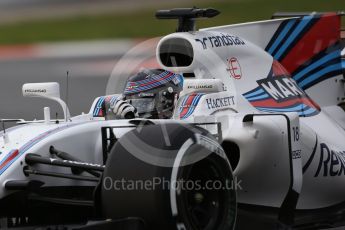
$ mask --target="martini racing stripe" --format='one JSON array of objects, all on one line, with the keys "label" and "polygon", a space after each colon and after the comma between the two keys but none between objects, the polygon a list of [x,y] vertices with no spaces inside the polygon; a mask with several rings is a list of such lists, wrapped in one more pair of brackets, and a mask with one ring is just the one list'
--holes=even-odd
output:
[{"label": "martini racing stripe", "polygon": [[264,91],[262,88],[258,87],[257,88],[251,91],[248,91],[250,92],[244,94],[244,95],[246,98],[249,97],[256,96],[265,92]]},{"label": "martini racing stripe", "polygon": [[180,114],[180,118],[187,118],[186,114],[187,115],[191,110],[195,110],[192,108],[194,103],[195,103],[195,99],[197,96],[196,92],[195,94],[194,94],[187,96],[186,97],[185,103],[184,103],[181,105],[182,111]]},{"label": "martini racing stripe", "polygon": [[289,48],[294,45],[303,34],[306,33],[315,21],[316,20],[318,20],[318,18],[314,18],[314,16],[305,16],[300,21],[289,36],[278,50],[277,52],[273,54],[274,58],[278,60],[285,54],[288,49]]},{"label": "martini racing stripe", "polygon": [[266,107],[281,108],[285,108],[293,105],[296,103],[302,103],[309,106],[314,108],[318,110],[320,109],[318,105],[313,102],[310,98],[298,98],[279,103],[274,100],[273,98],[269,98],[269,99],[254,101],[255,102],[251,102],[253,106],[258,107]]},{"label": "martini racing stripe", "polygon": [[103,96],[99,98],[94,109],[93,113],[93,117],[103,117],[105,116],[105,112],[104,110],[105,106],[105,102],[110,102],[110,104],[113,104],[116,100],[119,97],[117,96],[114,95],[110,96]]},{"label": "martini racing stripe", "polygon": [[149,79],[145,79],[137,82],[135,83],[142,84],[146,84],[152,82],[154,80],[158,81],[163,77],[164,77],[170,73],[171,72],[165,71],[163,72],[158,75],[153,76]]},{"label": "martini racing stripe", "polygon": [[311,60],[310,64],[305,66],[303,69],[299,70],[299,72],[294,72],[293,77],[296,81],[298,81],[302,78],[307,76],[308,73],[317,68],[321,66],[326,66],[328,62],[332,61],[336,59],[338,61],[340,54],[340,50],[337,50],[330,53],[320,57],[322,57],[322,58],[315,60]]},{"label": "martini racing stripe", "polygon": [[[317,115],[319,112],[316,110],[312,108],[309,108],[305,110],[301,110],[297,112],[299,116],[302,117],[307,117]],[[263,112],[274,113],[278,112],[276,110],[264,109],[258,109],[262,111]],[[283,112],[295,112],[297,111],[280,111]]]},{"label": "martini racing stripe", "polygon": [[[265,50],[274,57],[272,68],[267,77],[257,82],[259,86],[243,95],[254,107],[261,111],[268,112],[298,112],[300,116],[312,116],[317,114],[322,110],[303,90],[307,89],[318,83],[341,74],[343,70],[344,66],[342,65],[339,38],[339,30],[335,28],[340,28],[340,16],[335,13],[328,13],[326,14],[313,14],[299,18],[286,19],[279,26]],[[287,71],[281,71],[280,64],[284,67]],[[295,81],[289,80],[289,76],[292,76]]]},{"label": "martini racing stripe", "polygon": [[8,154],[0,163],[0,174],[1,174],[9,167],[7,166],[10,162],[14,161],[14,159],[18,156],[19,152],[17,149],[15,150],[11,150]]},{"label": "martini racing stripe", "polygon": [[194,93],[190,95],[188,95],[184,98],[179,111],[181,111],[179,116],[181,120],[182,119],[185,119],[192,115],[202,96],[206,94],[203,93]]},{"label": "martini racing stripe", "polygon": [[269,95],[267,93],[263,93],[259,95],[254,97],[247,97],[245,98],[249,101],[256,101],[257,100],[269,98]]},{"label": "martini racing stripe", "polygon": [[164,72],[156,76],[154,76],[150,79],[146,79],[141,81],[135,82],[128,82],[126,86],[126,88],[124,92],[125,95],[141,92],[155,88],[165,84],[171,81],[176,78],[180,78],[180,75],[167,71]]},{"label": "martini racing stripe", "polygon": [[288,107],[282,108],[266,107],[256,107],[259,109],[273,110],[273,109],[278,112],[293,112],[297,110],[295,109],[305,109],[307,106],[304,104],[300,104],[296,103]]},{"label": "martini racing stripe", "polygon": [[[140,92],[154,88],[166,83],[170,81],[173,78],[168,78],[170,77],[174,74],[170,73],[171,74],[157,80],[152,81],[148,83],[143,84],[139,84],[131,85],[129,89],[130,92],[132,93],[136,92]],[[129,84],[131,84],[130,82]],[[125,92],[127,92],[126,90]],[[136,87],[133,87],[134,86]]]},{"label": "martini racing stripe", "polygon": [[304,117],[316,115],[320,112],[319,111],[314,109],[315,108],[309,108],[309,109],[301,111],[299,114],[300,116],[304,116]]},{"label": "martini racing stripe", "polygon": [[311,87],[316,84],[322,81],[336,76],[342,74],[343,67],[342,67],[340,55],[340,45],[341,44],[337,43],[332,46],[328,48],[312,59],[307,61],[308,65],[304,65],[303,68],[299,68],[297,73],[297,71],[293,73],[294,78],[298,84],[302,89],[306,89]]},{"label": "martini racing stripe", "polygon": [[308,76],[307,78],[303,80],[298,83],[302,88],[309,88],[313,85],[317,84],[317,83],[326,79],[330,77],[327,76],[332,75],[330,76],[341,74],[341,63],[336,63],[338,64],[335,64],[327,66],[321,70],[313,74]]},{"label": "martini racing stripe", "polygon": [[102,112],[102,105],[105,99],[105,97],[103,96],[101,97],[100,97],[98,101],[94,110],[93,115],[95,117],[101,116],[103,115],[99,113]]},{"label": "martini racing stripe", "polygon": [[[283,58],[282,54],[289,50],[289,48],[295,44],[300,38],[302,36],[309,30],[313,23],[312,19],[316,20],[318,19],[317,15],[312,15],[314,16],[309,15],[299,19],[290,19],[282,23],[277,30],[268,45],[265,50],[278,60],[284,59]],[[279,58],[277,58],[279,54]]]},{"label": "martini racing stripe", "polygon": [[[300,38],[296,41],[295,45],[290,48],[284,57],[283,56],[280,60],[283,66],[291,73],[295,72],[301,65],[309,65],[308,59],[309,60],[323,52],[324,50],[328,50],[326,53],[332,52],[332,46],[339,41],[339,32],[336,28],[340,28],[340,17],[335,14],[331,13],[332,14],[316,15],[314,16],[316,21],[305,34],[301,34]],[[329,51],[327,48],[331,48]]]},{"label": "martini racing stripe", "polygon": [[[326,56],[332,53],[338,54],[341,55],[337,52],[340,52],[340,42],[338,41],[333,43],[321,50],[316,54],[311,56],[310,58],[306,60],[301,60],[304,62],[293,70],[290,70],[292,75],[294,76],[305,69],[306,68],[307,68],[314,63],[320,60]],[[331,58],[330,58],[329,61],[333,59]],[[329,55],[328,58],[330,57]]]},{"label": "martini racing stripe", "polygon": [[296,22],[297,21],[296,19],[294,20],[284,21],[283,24],[278,30],[275,35],[272,39],[271,41],[274,41],[273,44],[269,44],[267,48],[267,51],[271,54],[273,54],[276,50],[279,44],[280,46],[281,44],[292,27]]},{"label": "martini racing stripe", "polygon": [[[270,72],[266,79],[271,83],[270,87],[271,91],[263,88],[263,84],[268,84],[264,82],[262,83],[258,82],[259,86],[243,95],[254,107],[261,111],[266,112],[297,112],[301,116],[310,116],[318,114],[320,110],[319,106],[314,102],[304,93],[302,89],[298,89],[298,86],[293,81],[289,81],[289,74],[277,61],[273,61],[272,67]],[[279,87],[277,83],[284,84],[282,87],[288,87],[284,90],[289,90],[290,94],[289,96],[284,96],[284,93],[280,91]],[[278,93],[279,96],[275,95],[277,98],[272,97],[272,92]]]},{"label": "martini racing stripe", "polygon": [[196,95],[192,102],[192,104],[189,108],[188,113],[187,111],[186,115],[184,115],[182,119],[185,119],[189,117],[194,112],[195,108],[198,104],[200,100],[200,98],[205,94],[200,94]]},{"label": "martini racing stripe", "polygon": [[257,107],[258,110],[265,112],[296,112],[300,115],[298,116],[309,116],[317,114],[319,112],[314,108],[312,108],[303,104],[296,104],[288,108],[280,108],[262,107]]},{"label": "martini racing stripe", "polygon": [[197,94],[195,93],[187,96],[185,96],[185,98],[182,103],[180,109],[181,107],[180,118],[181,118],[187,114],[192,103],[194,99]]},{"label": "martini racing stripe", "polygon": [[9,154],[0,162],[0,175],[7,169],[22,155],[32,147],[44,139],[52,135],[64,130],[75,126],[84,124],[86,122],[81,122],[83,123],[79,123],[70,125],[61,126],[43,133],[37,136],[29,141],[17,150],[11,150]]},{"label": "martini racing stripe", "polygon": [[257,88],[242,95],[246,98],[246,99],[250,101],[266,98],[266,95],[268,98],[268,95],[262,88],[258,87]]},{"label": "martini racing stripe", "polygon": [[[317,115],[319,112],[316,110],[312,108],[307,108],[309,109],[297,112],[300,117],[307,117]],[[263,112],[274,113],[278,112],[276,110],[264,109],[258,109],[262,111]],[[280,111],[283,112],[292,112],[290,111]],[[295,112],[294,110],[293,112]]]},{"label": "martini racing stripe", "polygon": [[[340,28],[340,16],[334,13],[329,13],[325,14],[313,14],[297,19],[288,19],[281,24],[272,38],[265,50],[269,53],[283,65],[293,77],[302,89],[306,89],[326,79],[339,75],[343,67],[340,64],[336,70],[334,66],[327,71],[324,70],[325,66],[340,63],[339,30],[334,30],[335,26]],[[304,79],[309,78],[311,74],[314,78],[317,75],[317,79],[312,78],[304,81]],[[315,74],[318,72],[322,73],[324,75]],[[299,83],[303,81],[303,85]]]},{"label": "martini racing stripe", "polygon": [[117,96],[113,96],[110,101],[111,106],[113,104],[114,104],[118,97]]},{"label": "martini racing stripe", "polygon": [[184,107],[182,105],[184,105],[189,97],[187,97],[187,96],[183,98],[182,103],[180,107],[179,109],[179,113],[181,113],[183,111]]}]

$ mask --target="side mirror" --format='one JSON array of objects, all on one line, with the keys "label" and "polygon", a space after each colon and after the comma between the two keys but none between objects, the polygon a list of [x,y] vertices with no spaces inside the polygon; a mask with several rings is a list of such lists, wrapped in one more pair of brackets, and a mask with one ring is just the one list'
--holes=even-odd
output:
[{"label": "side mirror", "polygon": [[27,83],[23,85],[23,96],[26,97],[45,97],[52,98],[50,97],[60,98],[60,88],[58,83],[56,82],[50,82],[46,83]]},{"label": "side mirror", "polygon": [[22,88],[22,92],[24,97],[38,97],[50,99],[58,102],[61,106],[63,110],[65,119],[67,121],[70,117],[70,113],[68,108],[66,104],[60,97],[60,88],[59,83],[55,82],[48,82],[46,83],[28,83],[24,84]]}]

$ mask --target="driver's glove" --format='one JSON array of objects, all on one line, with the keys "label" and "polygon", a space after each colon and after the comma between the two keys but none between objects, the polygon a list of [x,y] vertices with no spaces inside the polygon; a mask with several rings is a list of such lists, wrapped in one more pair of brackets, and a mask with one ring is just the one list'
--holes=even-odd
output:
[{"label": "driver's glove", "polygon": [[138,117],[137,109],[125,100],[122,98],[118,98],[116,102],[114,103],[113,108],[113,112],[118,119],[132,119],[136,117]]}]

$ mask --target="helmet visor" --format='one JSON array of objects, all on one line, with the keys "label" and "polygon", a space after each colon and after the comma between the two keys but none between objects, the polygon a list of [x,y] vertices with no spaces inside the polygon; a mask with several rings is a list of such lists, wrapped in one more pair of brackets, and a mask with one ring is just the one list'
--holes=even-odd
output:
[{"label": "helmet visor", "polygon": [[130,104],[134,106],[137,110],[138,113],[140,114],[152,112],[155,108],[155,98],[133,98],[135,99],[130,99],[128,100]]}]

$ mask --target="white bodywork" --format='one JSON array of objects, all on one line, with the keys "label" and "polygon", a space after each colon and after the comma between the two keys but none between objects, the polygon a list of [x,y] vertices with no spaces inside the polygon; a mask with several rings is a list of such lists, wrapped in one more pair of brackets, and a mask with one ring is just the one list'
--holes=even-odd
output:
[{"label": "white bodywork", "polygon": [[[311,115],[304,110],[286,113],[284,109],[273,111],[257,108],[243,95],[260,86],[258,82],[267,77],[272,69],[273,57],[264,48],[284,20],[271,21],[212,28],[194,32],[174,33],[163,38],[158,45],[157,50],[158,63],[165,69],[181,73],[194,73],[195,79],[186,80],[183,92],[175,109],[174,118],[177,122],[221,122],[223,140],[235,143],[240,148],[240,159],[234,170],[235,176],[240,180],[242,189],[237,191],[239,203],[280,208],[289,191],[292,190],[299,195],[297,209],[317,209],[332,206],[344,201],[345,185],[345,113],[337,104],[344,93],[341,82],[342,75],[329,78],[314,85],[305,91],[322,107]],[[102,164],[102,150],[101,127],[130,125],[128,120],[106,120],[102,117],[95,117],[95,110],[100,109],[100,98],[97,98],[88,114],[77,116],[68,121],[57,124],[53,120],[50,124],[38,123],[31,123],[7,129],[5,142],[4,133],[0,133],[0,163],[3,167],[0,172],[0,182],[3,186],[8,180],[26,180],[23,170],[25,163],[24,158],[27,153],[34,153],[49,157],[49,149],[50,145],[76,156],[86,162]],[[161,59],[162,47],[166,42],[179,39],[189,44],[193,51],[191,63],[186,66],[167,66]],[[276,93],[276,97],[307,97],[292,79],[283,80],[290,88],[285,92]],[[50,185],[59,186],[64,184],[87,183],[63,179],[47,180],[46,186]],[[253,121],[243,122],[244,117],[249,114],[261,114],[266,116],[254,116]],[[116,137],[121,137],[129,128],[117,129]],[[0,197],[6,196],[9,192],[2,186],[0,190]],[[14,150],[19,150],[18,154],[8,160]],[[217,37],[223,37],[224,41],[219,39],[216,47]],[[188,105],[189,96],[193,97]]]}]

